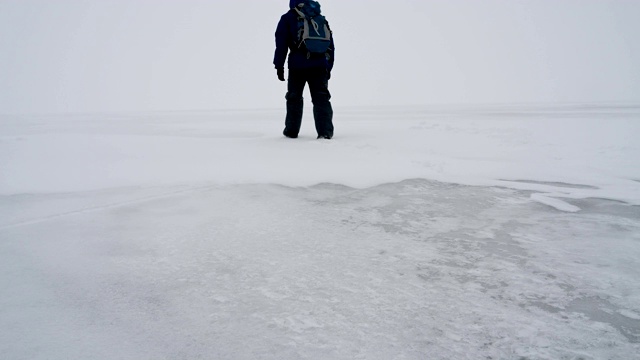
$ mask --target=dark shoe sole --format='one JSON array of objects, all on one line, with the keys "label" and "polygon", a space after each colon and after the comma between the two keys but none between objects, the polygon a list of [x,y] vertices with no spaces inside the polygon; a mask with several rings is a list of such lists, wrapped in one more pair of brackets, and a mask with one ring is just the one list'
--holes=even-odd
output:
[{"label": "dark shoe sole", "polygon": [[298,136],[299,135],[295,135],[289,134],[285,132],[283,132],[283,135],[288,138],[297,138]]}]

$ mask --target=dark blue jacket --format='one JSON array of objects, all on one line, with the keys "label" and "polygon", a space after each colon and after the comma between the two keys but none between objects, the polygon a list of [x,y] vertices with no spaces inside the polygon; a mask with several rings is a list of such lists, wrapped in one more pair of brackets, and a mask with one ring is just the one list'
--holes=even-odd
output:
[{"label": "dark blue jacket", "polygon": [[[306,49],[297,49],[295,43],[297,39],[298,27],[298,16],[293,8],[281,17],[275,33],[276,47],[273,64],[274,63],[276,69],[283,68],[287,59],[287,53],[289,53],[288,58],[288,69],[295,69],[318,68],[324,68],[330,71],[333,67],[334,59],[334,48],[333,37],[331,37],[331,44],[328,53],[328,59],[324,56],[315,56],[308,58],[308,53]],[[290,5],[298,2],[291,0]]]}]

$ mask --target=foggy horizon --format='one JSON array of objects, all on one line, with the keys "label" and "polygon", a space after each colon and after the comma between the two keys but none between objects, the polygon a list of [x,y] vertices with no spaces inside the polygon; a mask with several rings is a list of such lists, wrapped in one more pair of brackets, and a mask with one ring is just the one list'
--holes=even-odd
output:
[{"label": "foggy horizon", "polygon": [[[335,107],[511,104],[604,103],[640,103],[640,3],[627,1],[482,1],[414,1],[378,2],[322,0],[323,11],[331,25],[336,43],[336,65],[329,85]],[[275,27],[280,16],[288,10],[288,2],[277,0],[243,2],[194,0],[186,2],[164,1],[73,1],[12,0],[0,2],[0,113],[71,113],[277,109],[284,107],[285,83],[278,82],[272,63]]]}]

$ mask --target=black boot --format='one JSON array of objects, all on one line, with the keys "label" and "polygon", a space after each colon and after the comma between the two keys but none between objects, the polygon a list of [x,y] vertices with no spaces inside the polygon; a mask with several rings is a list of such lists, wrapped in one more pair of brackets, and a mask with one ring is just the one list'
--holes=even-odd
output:
[{"label": "black boot", "polygon": [[297,134],[293,134],[289,133],[285,130],[283,131],[283,135],[289,138],[297,138],[298,136]]}]

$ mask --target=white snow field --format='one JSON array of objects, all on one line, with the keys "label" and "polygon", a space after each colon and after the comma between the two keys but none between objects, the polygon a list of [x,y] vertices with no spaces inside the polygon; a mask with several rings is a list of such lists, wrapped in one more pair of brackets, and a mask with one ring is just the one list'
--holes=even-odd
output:
[{"label": "white snow field", "polygon": [[310,112],[306,112],[300,139],[282,138],[283,110],[29,116],[0,116],[0,358],[5,359],[622,359],[640,359],[640,105],[585,105],[336,109],[334,140],[316,140]]}]

